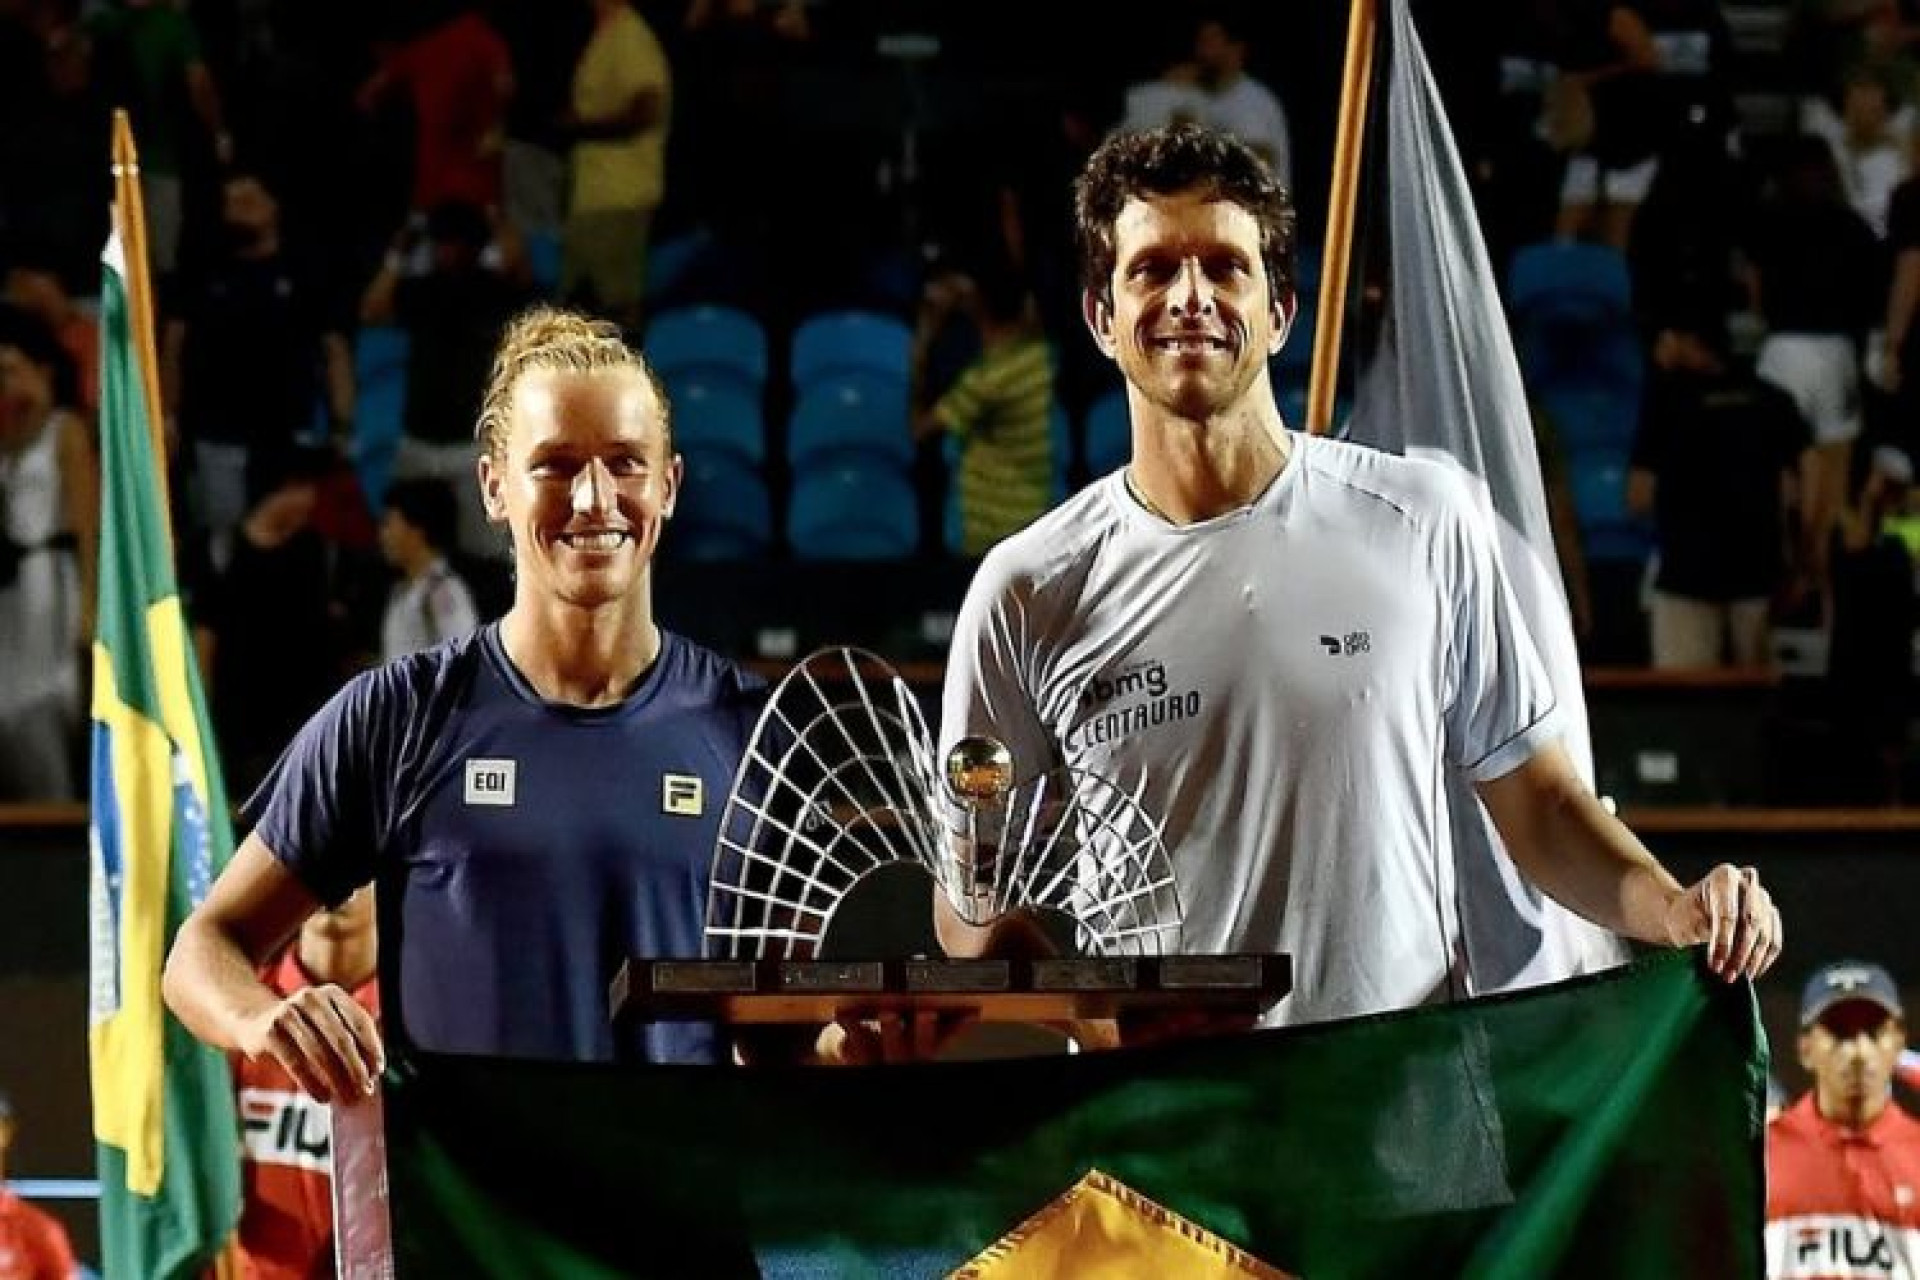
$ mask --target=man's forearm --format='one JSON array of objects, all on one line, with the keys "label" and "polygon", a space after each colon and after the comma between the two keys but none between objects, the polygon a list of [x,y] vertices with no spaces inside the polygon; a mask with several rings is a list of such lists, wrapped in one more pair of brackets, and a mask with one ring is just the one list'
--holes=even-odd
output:
[{"label": "man's forearm", "polygon": [[1559,903],[1595,923],[1636,940],[1663,945],[1672,942],[1671,913],[1684,890],[1628,828],[1613,816],[1565,762],[1564,752],[1555,747],[1552,759],[1539,757],[1516,772],[1478,788],[1511,857],[1529,880]]}]

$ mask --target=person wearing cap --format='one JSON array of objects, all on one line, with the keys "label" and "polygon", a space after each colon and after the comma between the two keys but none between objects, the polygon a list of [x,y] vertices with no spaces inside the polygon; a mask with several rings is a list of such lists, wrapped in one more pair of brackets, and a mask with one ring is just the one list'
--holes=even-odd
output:
[{"label": "person wearing cap", "polygon": [[5,1094],[0,1092],[0,1276],[10,1280],[66,1280],[80,1274],[67,1232],[58,1220],[17,1196],[6,1184],[7,1159],[17,1127],[12,1104]]},{"label": "person wearing cap", "polygon": [[1797,1057],[1814,1081],[1811,1089],[1769,1125],[1767,1137],[1768,1198],[1765,1234],[1769,1276],[1776,1280],[1798,1277],[1920,1277],[1920,1124],[1892,1099],[1892,1081],[1906,1038],[1901,998],[1891,975],[1879,965],[1844,960],[1819,969],[1808,982],[1802,999]]}]

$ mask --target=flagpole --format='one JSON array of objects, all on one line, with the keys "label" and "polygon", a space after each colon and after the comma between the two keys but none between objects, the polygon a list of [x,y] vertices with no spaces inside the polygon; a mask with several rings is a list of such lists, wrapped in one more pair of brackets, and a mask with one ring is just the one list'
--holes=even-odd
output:
[{"label": "flagpole", "polygon": [[[115,185],[113,217],[124,261],[130,337],[134,347],[155,464],[154,469],[162,511],[170,511],[166,430],[158,380],[157,344],[148,266],[147,239],[138,155],[127,110],[117,107],[112,114],[112,169]],[[171,527],[164,530],[171,544]]]},{"label": "flagpole", "polygon": [[1311,362],[1305,427],[1312,434],[1324,434],[1330,426],[1342,335],[1358,184],[1375,43],[1376,0],[1351,0],[1348,42],[1345,57],[1314,345]]}]

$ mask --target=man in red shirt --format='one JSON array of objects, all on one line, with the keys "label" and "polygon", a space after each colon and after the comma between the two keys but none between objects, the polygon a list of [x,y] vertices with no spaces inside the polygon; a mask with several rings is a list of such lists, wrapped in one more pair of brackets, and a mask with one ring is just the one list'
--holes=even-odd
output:
[{"label": "man in red shirt", "polygon": [[17,1196],[5,1186],[7,1159],[16,1128],[11,1102],[0,1093],[0,1280],[69,1280],[79,1274],[67,1232],[57,1220]]},{"label": "man in red shirt", "polygon": [[[253,1280],[306,1280],[333,1275],[333,1223],[331,1201],[331,1129],[329,1108],[306,1095],[287,1072],[268,1056],[250,1061],[237,1054],[235,1068],[243,1143],[243,1207],[239,1238],[243,1275]],[[377,1018],[379,1014],[373,889],[366,887],[336,909],[309,917],[295,940],[261,976],[278,994],[287,995],[306,987],[337,984]]]},{"label": "man in red shirt", "polygon": [[1906,1037],[1901,999],[1891,976],[1880,966],[1850,961],[1830,964],[1814,974],[1803,995],[1798,1058],[1814,1079],[1813,1088],[1768,1126],[1768,1191],[1766,1242],[1769,1277],[1796,1280],[1920,1280],[1920,1124],[1892,1100],[1892,1080]]},{"label": "man in red shirt", "polygon": [[372,112],[390,91],[405,91],[411,109],[415,138],[411,208],[422,214],[449,200],[470,203],[485,209],[497,209],[502,199],[502,166],[506,113],[515,86],[509,48],[495,29],[469,0],[439,0],[423,7],[437,19],[392,53],[358,92],[361,109]]}]

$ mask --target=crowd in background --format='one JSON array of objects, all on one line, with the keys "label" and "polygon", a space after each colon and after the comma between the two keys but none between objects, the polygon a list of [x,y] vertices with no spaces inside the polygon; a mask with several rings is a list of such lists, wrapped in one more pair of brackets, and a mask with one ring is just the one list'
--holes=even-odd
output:
[{"label": "crowd in background", "polygon": [[[499,535],[487,526],[472,478],[472,429],[489,352],[504,319],[540,296],[587,305],[644,336],[650,317],[699,301],[752,314],[779,352],[806,316],[845,306],[894,316],[914,335],[903,439],[913,440],[925,556],[973,557],[1100,469],[1082,424],[1117,384],[1080,328],[1069,177],[1109,130],[1190,117],[1239,133],[1294,182],[1309,231],[1323,211],[1340,26],[1209,5],[1138,21],[1110,60],[1032,32],[1005,6],[757,0],[291,4],[260,0],[7,0],[0,8],[0,483],[8,538],[0,555],[0,798],[75,798],[83,792],[84,641],[91,631],[98,356],[92,301],[108,222],[107,117],[116,104],[133,114],[159,299],[162,373],[182,579],[233,789],[242,795],[306,715],[351,671],[492,617],[507,599]],[[1536,388],[1537,429],[1558,503],[1571,599],[1589,659],[1679,666],[1767,664],[1775,625],[1820,633],[1834,671],[1832,714],[1866,753],[1867,799],[1898,796],[1907,745],[1917,519],[1910,507],[1920,325],[1920,184],[1912,180],[1918,21],[1902,2],[1721,5],[1709,0],[1505,0],[1481,22],[1449,23],[1438,1],[1414,6],[1423,24],[1501,279],[1529,245],[1580,241],[1615,258],[1631,286],[1632,355],[1609,394],[1628,398],[1625,434],[1602,451],[1576,447],[1575,398]],[[404,334],[405,400],[387,468],[368,472],[364,378],[388,334]],[[1607,472],[1645,545],[1611,560],[1590,519],[1594,472]],[[765,422],[778,435],[792,390],[769,380]],[[779,495],[783,452],[769,446],[765,466]]]}]

